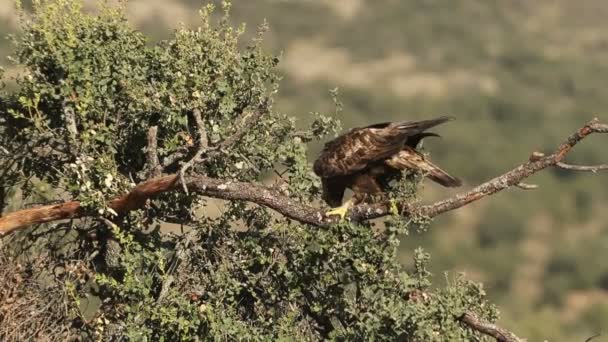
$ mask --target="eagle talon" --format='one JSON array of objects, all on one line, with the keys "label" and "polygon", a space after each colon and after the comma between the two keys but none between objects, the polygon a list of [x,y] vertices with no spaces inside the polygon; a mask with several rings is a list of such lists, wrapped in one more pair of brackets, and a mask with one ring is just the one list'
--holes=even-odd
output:
[{"label": "eagle talon", "polygon": [[389,210],[390,213],[395,216],[399,216],[400,215],[398,206],[397,205],[397,201],[394,199],[390,199],[389,201],[390,205]]},{"label": "eagle talon", "polygon": [[352,200],[350,200],[346,202],[341,206],[326,212],[324,216],[330,217],[328,216],[336,215],[340,217],[340,222],[344,222],[346,215],[352,204]]}]

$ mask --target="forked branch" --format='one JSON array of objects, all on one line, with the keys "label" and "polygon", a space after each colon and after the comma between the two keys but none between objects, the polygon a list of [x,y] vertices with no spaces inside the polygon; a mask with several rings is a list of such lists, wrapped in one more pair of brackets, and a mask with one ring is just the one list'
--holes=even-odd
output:
[{"label": "forked branch", "polygon": [[[521,187],[525,179],[536,173],[549,167],[563,167],[563,159],[577,143],[593,133],[608,133],[608,125],[599,123],[595,118],[569,137],[556,150],[553,154],[547,156],[541,153],[533,152],[528,161],[493,179],[481,184],[469,191],[460,193],[452,197],[427,205],[423,205],[404,202],[398,203],[401,214],[409,217],[418,215],[431,218],[459,208],[513,186]],[[323,227],[336,222],[336,217],[326,217],[323,210],[300,202],[273,189],[259,184],[216,179],[198,175],[185,177],[184,182],[190,190],[204,196],[227,200],[236,200],[252,202],[272,209],[288,218],[317,227]],[[16,211],[0,217],[0,235],[4,235],[27,226],[59,220],[86,216],[87,214],[76,200],[60,204]],[[129,193],[108,202],[108,206],[117,212],[122,213],[139,208],[150,198],[164,192],[175,190],[179,175],[172,175],[155,178],[139,184]],[[348,216],[351,221],[362,221],[390,215],[390,203],[383,202],[374,204],[361,204],[353,208]]]}]

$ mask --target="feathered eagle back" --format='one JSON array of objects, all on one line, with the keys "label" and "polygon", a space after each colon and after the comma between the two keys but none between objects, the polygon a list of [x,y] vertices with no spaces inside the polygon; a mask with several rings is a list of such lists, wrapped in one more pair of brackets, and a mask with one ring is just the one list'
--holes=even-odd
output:
[{"label": "feathered eagle back", "polygon": [[320,155],[314,165],[314,172],[322,178],[326,178],[349,175],[364,169],[371,163],[391,157],[402,149],[410,137],[416,137],[416,145],[425,136],[429,136],[434,134],[421,135],[425,130],[454,119],[453,118],[445,116],[431,120],[388,123],[381,123],[359,128],[355,128],[331,141],[326,143]]},{"label": "feathered eagle back", "polygon": [[386,191],[386,178],[405,169],[417,170],[423,172],[431,179],[444,186],[450,187],[462,185],[459,179],[451,176],[425,158],[416,148],[422,139],[429,136],[439,136],[434,133],[424,132],[428,129],[453,119],[445,116],[439,118],[421,121],[393,122],[380,123],[353,129],[331,141],[326,143],[313,167],[315,173],[322,178],[323,186],[323,197],[328,204],[335,206],[340,204],[345,188],[351,188],[354,192],[375,193]]}]

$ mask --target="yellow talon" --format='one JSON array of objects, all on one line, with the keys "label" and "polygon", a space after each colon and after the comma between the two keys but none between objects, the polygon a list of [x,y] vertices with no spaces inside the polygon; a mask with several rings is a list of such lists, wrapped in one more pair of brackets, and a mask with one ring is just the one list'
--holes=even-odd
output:
[{"label": "yellow talon", "polygon": [[342,206],[335,208],[325,213],[326,216],[334,215],[338,215],[340,218],[340,222],[344,221],[346,215],[352,204],[352,200],[348,200],[350,201],[345,202]]},{"label": "yellow talon", "polygon": [[389,202],[390,202],[390,206],[389,211],[392,215],[397,216],[399,215],[399,211],[396,200],[394,199],[390,199]]}]

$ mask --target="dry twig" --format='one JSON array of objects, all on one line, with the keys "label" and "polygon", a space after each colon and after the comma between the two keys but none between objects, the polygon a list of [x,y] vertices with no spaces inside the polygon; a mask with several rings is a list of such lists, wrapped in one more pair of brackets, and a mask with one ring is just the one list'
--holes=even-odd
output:
[{"label": "dry twig", "polygon": [[601,336],[601,333],[597,333],[593,335],[586,339],[585,342],[589,342],[596,338]]},{"label": "dry twig", "polygon": [[179,172],[179,177],[184,190],[187,195],[188,193],[188,189],[185,182],[184,177],[185,173],[194,163],[199,161],[202,155],[207,151],[208,147],[208,139],[206,131],[200,110],[196,109],[192,111],[195,122],[197,130],[198,138],[198,149],[193,157],[184,164],[182,166]]},{"label": "dry twig", "polygon": [[567,170],[576,171],[592,172],[595,173],[601,170],[607,170],[608,168],[608,164],[589,166],[573,165],[561,162],[560,162],[555,165],[559,168]]}]

